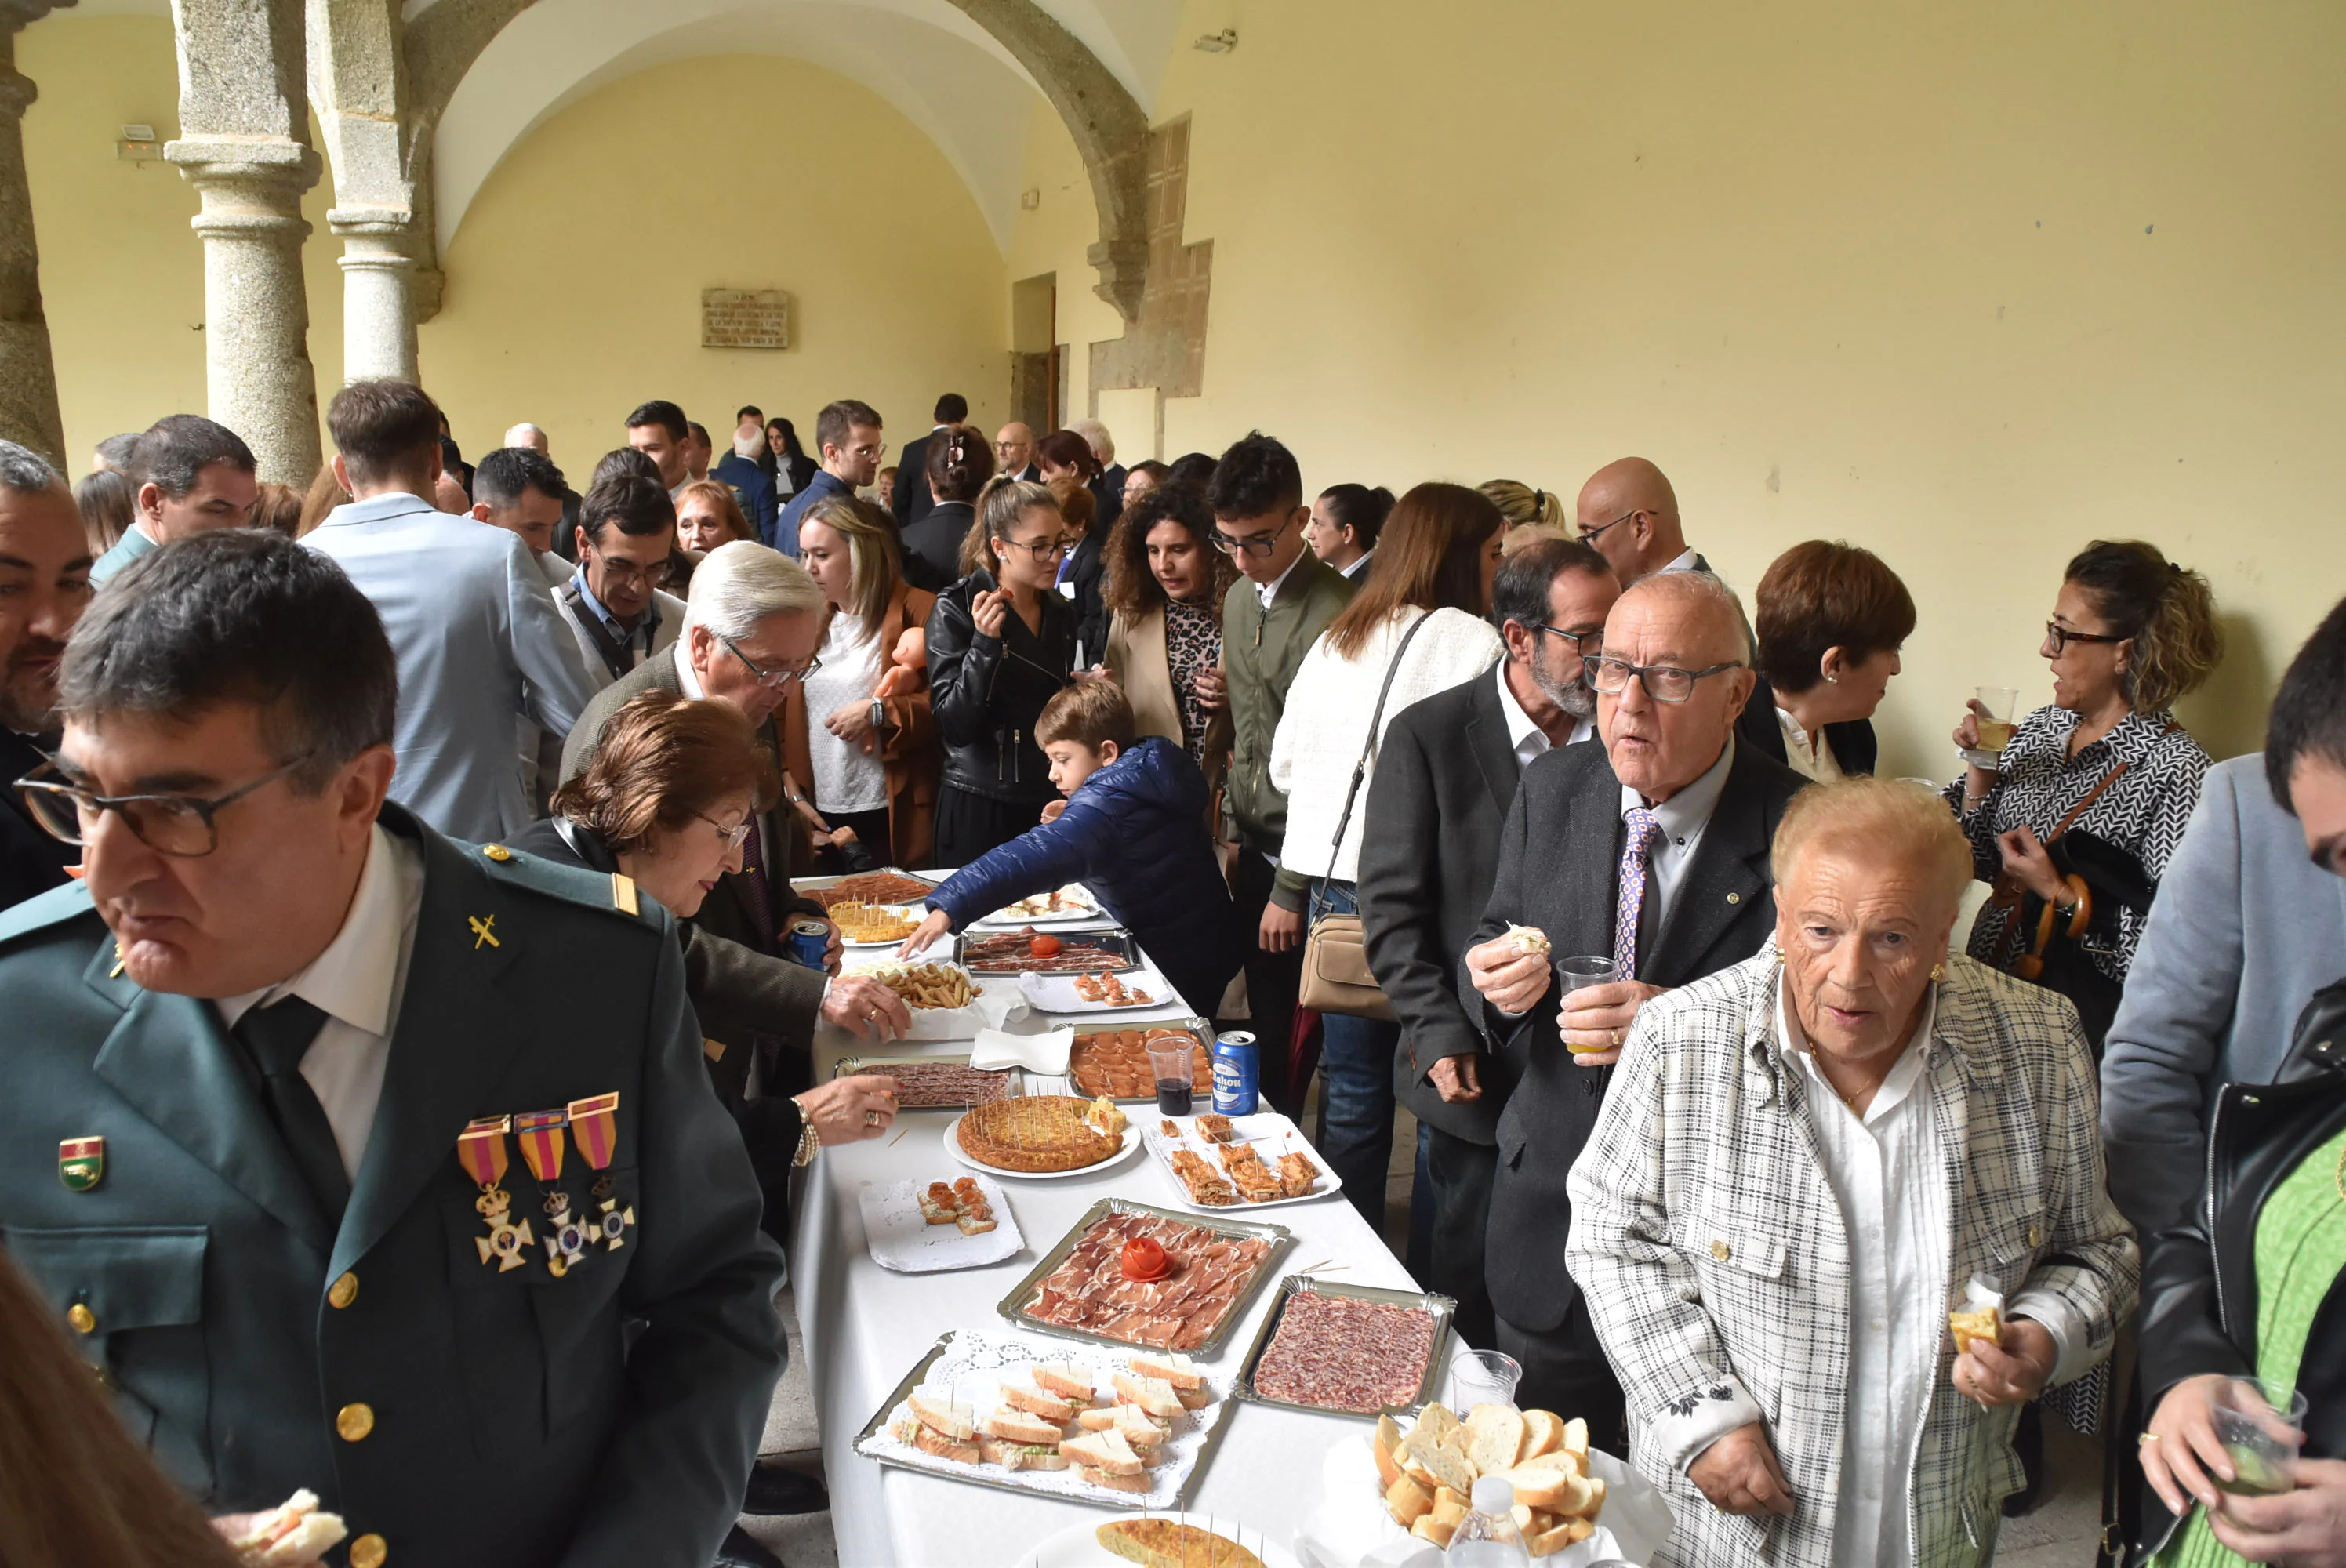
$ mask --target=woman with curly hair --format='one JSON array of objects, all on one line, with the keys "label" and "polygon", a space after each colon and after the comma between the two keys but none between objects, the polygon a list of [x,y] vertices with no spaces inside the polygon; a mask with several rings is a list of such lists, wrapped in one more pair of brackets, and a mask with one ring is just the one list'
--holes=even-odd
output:
[{"label": "woman with curly hair", "polygon": [[1105,554],[1107,582],[1103,600],[1113,619],[1106,638],[1106,664],[1131,702],[1140,735],[1158,735],[1183,748],[1216,785],[1229,744],[1227,693],[1220,664],[1222,597],[1239,575],[1230,558],[1209,547],[1215,520],[1204,491],[1196,485],[1174,484],[1148,492],[1126,510],[1108,537]]}]

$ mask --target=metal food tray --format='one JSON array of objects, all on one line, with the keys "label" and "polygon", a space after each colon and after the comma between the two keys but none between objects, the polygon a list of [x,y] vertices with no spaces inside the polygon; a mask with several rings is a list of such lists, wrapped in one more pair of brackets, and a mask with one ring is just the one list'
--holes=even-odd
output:
[{"label": "metal food tray", "polygon": [[1066,975],[1080,972],[1129,972],[1149,967],[1134,935],[1124,928],[1068,932],[1039,930],[1035,934],[1052,936],[1064,942],[1082,942],[1106,949],[1118,955],[1120,961],[1105,968],[1076,971],[1039,969],[1035,971],[981,969],[973,966],[965,954],[970,941],[1020,935],[1016,931],[972,930],[962,933],[963,963],[974,975],[1012,979],[1023,972]]},{"label": "metal food tray", "polygon": [[1276,1268],[1281,1252],[1292,1242],[1292,1232],[1278,1224],[1225,1219],[1110,1197],[1101,1199],[1089,1208],[996,1306],[1000,1316],[1025,1330],[1148,1351],[1157,1348],[1086,1330],[1047,1324],[1025,1313],[1024,1304],[1055,1269],[1058,1268],[1089,1228],[1110,1215],[1137,1213],[1229,1236],[1270,1241],[1271,1247],[1250,1284],[1233,1300],[1223,1320],[1205,1341],[1183,1353],[1204,1359],[1219,1349]]},{"label": "metal food tray", "polygon": [[[1197,1038],[1201,1057],[1208,1062],[1209,1084],[1212,1047],[1216,1038],[1212,1023],[1201,1017],[1144,1019],[1118,1022],[1116,1013],[1056,1015],[1071,1019],[1067,1026],[1076,1034],[1141,1032],[1158,1028],[1184,1030]],[[1069,1067],[1064,1075],[1070,1096],[1089,1097],[1076,1079],[1071,1044]],[[1156,1105],[1154,1088],[1145,1095],[1115,1097],[1116,1104]],[[1203,1093],[1204,1111],[1211,1111],[1210,1087]],[[1086,1022],[1097,1017],[1098,1023]]]},{"label": "metal food tray", "polygon": [[[1062,1501],[1110,1509],[1128,1509],[1131,1503],[1060,1492],[1043,1492],[1008,1478],[1017,1472],[1005,1471],[1000,1478],[984,1473],[970,1474],[905,1464],[891,1459],[876,1458],[874,1462],[923,1474],[1056,1502]],[[887,1397],[851,1444],[851,1451],[880,1434],[891,1415],[924,1380],[929,1371],[954,1340],[954,1329],[944,1332]],[[1233,1412],[1225,1410],[1206,1436],[1189,1472],[1174,1496],[1174,1507],[1186,1507],[1198,1482],[1219,1449],[1229,1427]]]},{"label": "metal food tray", "polygon": [[[893,1066],[939,1065],[970,1067],[972,1053],[964,1053],[929,1056],[877,1056],[852,1053],[840,1058],[833,1065],[832,1077],[841,1078],[865,1074],[886,1074]],[[1026,1092],[1022,1068],[984,1069],[995,1074],[1005,1081],[1005,1098],[1018,1097]],[[971,1106],[966,1104],[944,1105],[899,1107],[910,1112],[944,1111],[965,1112]]]},{"label": "metal food tray", "polygon": [[[1455,1300],[1443,1295],[1346,1284],[1300,1275],[1282,1278],[1280,1292],[1234,1379],[1234,1399],[1320,1414],[1372,1420],[1384,1414],[1414,1416],[1434,1400],[1448,1357]],[[1254,1374],[1294,1296],[1308,1291],[1333,1298],[1346,1298],[1426,1310],[1433,1317],[1433,1337],[1427,1366],[1413,1400],[1367,1412],[1299,1402],[1265,1396],[1255,1388]]]}]

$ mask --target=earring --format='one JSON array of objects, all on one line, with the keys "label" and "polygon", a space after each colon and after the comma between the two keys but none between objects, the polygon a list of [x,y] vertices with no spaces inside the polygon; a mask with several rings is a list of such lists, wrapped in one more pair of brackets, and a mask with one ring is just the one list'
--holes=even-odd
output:
[{"label": "earring", "polygon": [[1935,983],[1944,981],[1946,974],[1946,968],[1943,962],[1935,963],[1930,976],[1931,981]]},{"label": "earring", "polygon": [[1839,677],[1828,675],[1825,678],[1829,684],[1840,684]]}]

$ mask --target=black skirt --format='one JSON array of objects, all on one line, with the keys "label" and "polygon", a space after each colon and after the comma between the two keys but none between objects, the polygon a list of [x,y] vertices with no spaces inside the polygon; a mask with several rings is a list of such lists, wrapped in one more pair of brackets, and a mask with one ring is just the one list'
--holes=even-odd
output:
[{"label": "black skirt", "polygon": [[936,809],[934,863],[940,868],[959,870],[987,852],[1038,826],[1043,801],[1010,802],[982,796],[946,782],[940,786]]}]

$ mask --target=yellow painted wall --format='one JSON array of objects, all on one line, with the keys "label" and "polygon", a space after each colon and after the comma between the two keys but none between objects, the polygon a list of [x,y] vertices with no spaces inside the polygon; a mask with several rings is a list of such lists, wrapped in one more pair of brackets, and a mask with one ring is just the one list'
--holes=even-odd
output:
[{"label": "yellow painted wall", "polygon": [[[18,36],[18,68],[38,89],[24,125],[46,314],[50,329],[68,453],[77,475],[97,441],[178,412],[201,412],[206,405],[202,244],[189,226],[199,205],[196,190],[167,161],[117,161],[115,148],[122,124],[149,124],[165,141],[178,134],[178,83],[170,21],[167,17],[118,15],[80,16],[59,11]],[[341,274],[324,216],[332,205],[330,182],[322,177],[302,203],[314,234],[303,255],[311,318],[310,348],[323,400],[342,380]]]},{"label": "yellow painted wall", "polygon": [[[1586,0],[1190,0],[1154,117],[1194,116],[1187,237],[1216,244],[1204,396],[1167,405],[1167,453],[1219,446],[1259,425],[1298,450],[1308,485],[1512,476],[1569,494],[1599,463],[1632,452],[1658,460],[1676,480],[1692,542],[1747,592],[1776,552],[1805,536],[1843,536],[1882,552],[1915,590],[1923,619],[1881,719],[1889,771],[1949,775],[1949,731],[1974,684],[2022,684],[2032,702],[2050,696],[2036,645],[2066,555],[2094,536],[2147,536],[2210,576],[2232,635],[2228,668],[2182,715],[2219,756],[2258,745],[2270,682],[2345,583],[2346,98],[2335,89],[2346,12],[2327,0],[1933,7],[1865,0],[1787,0],[1759,6]],[[1057,270],[1081,406],[1085,343],[1121,329],[1088,295],[1091,210],[1070,152],[1038,125],[1027,179],[1046,195],[1015,238],[1012,276]],[[1187,40],[1230,24],[1241,34],[1233,54],[1196,53]]]},{"label": "yellow painted wall", "polygon": [[[968,192],[933,142],[875,96],[843,78],[793,60],[742,56],[678,62],[625,77],[553,117],[508,155],[475,199],[444,258],[449,280],[443,313],[423,330],[421,361],[468,454],[485,448],[512,423],[527,419],[548,430],[554,456],[580,484],[597,455],[625,442],[624,414],[648,397],[671,398],[722,441],[742,402],[792,418],[811,453],[815,412],[835,397],[860,396],[883,414],[892,453],[929,428],[935,396],[957,389],[971,400],[975,419],[999,419],[1007,403],[1007,277],[1002,257]],[[794,347],[783,351],[702,350],[699,345],[702,288],[784,288],[794,296]]]}]

